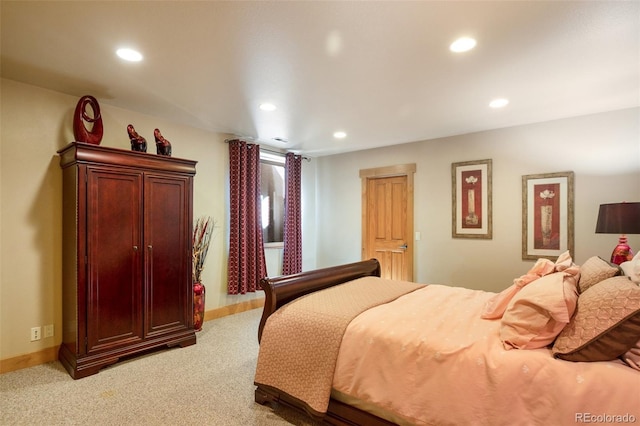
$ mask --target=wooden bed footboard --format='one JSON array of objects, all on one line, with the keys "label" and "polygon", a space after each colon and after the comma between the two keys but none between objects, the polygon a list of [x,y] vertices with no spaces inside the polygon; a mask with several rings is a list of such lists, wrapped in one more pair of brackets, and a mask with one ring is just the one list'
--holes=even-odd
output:
[{"label": "wooden bed footboard", "polygon": [[356,408],[335,400],[331,398],[325,417],[320,418],[311,414],[304,409],[302,404],[287,394],[281,393],[276,390],[258,386],[255,391],[255,400],[258,404],[276,406],[280,404],[298,412],[308,415],[310,419],[314,419],[317,423],[321,423],[336,426],[394,426],[396,424]]},{"label": "wooden bed footboard", "polygon": [[267,277],[262,279],[260,284],[265,293],[265,301],[264,308],[258,331],[258,340],[260,341],[267,318],[280,307],[297,298],[310,293],[337,285],[359,278],[367,276],[380,276],[381,272],[378,260],[372,259],[363,261],[284,276],[272,278]]},{"label": "wooden bed footboard", "polygon": [[[260,341],[265,324],[269,316],[282,306],[289,302],[307,294],[367,276],[381,276],[381,268],[377,259],[363,261],[286,276],[262,279],[260,283],[265,292],[265,301],[264,308],[258,331],[258,340]],[[389,426],[393,423],[356,408],[335,400],[331,398],[326,415],[322,419],[323,423],[340,426],[366,425],[371,426]],[[303,404],[286,394],[275,389],[261,386],[257,386],[255,393],[255,402],[262,404],[283,404],[318,420],[318,418],[306,411]]]}]

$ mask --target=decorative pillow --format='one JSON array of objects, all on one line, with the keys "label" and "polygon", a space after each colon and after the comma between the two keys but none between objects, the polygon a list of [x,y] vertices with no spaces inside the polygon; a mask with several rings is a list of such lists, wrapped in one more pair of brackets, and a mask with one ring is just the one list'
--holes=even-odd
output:
[{"label": "decorative pillow", "polygon": [[554,272],[564,272],[571,275],[575,276],[577,281],[580,275],[580,267],[574,263],[571,256],[569,251],[564,251],[557,259],[554,265]]},{"label": "decorative pillow", "polygon": [[631,261],[623,262],[620,266],[625,275],[629,277],[631,280],[637,284],[640,284],[640,252],[635,255]]},{"label": "decorative pillow", "polygon": [[592,286],[608,278],[610,278],[618,274],[619,269],[613,266],[598,256],[593,256],[586,261],[581,267],[581,275],[578,284],[578,289],[580,293],[582,293]]},{"label": "decorative pillow", "polygon": [[572,275],[578,275],[580,268],[574,264],[568,250],[558,257],[555,264],[550,260],[543,258],[538,259],[532,268],[524,275],[515,279],[510,287],[497,294],[487,301],[481,315],[482,319],[497,319],[502,317],[509,303],[518,292],[526,285],[536,280],[553,272],[564,271]]},{"label": "decorative pillow", "polygon": [[538,279],[521,290],[510,302],[503,316],[500,329],[500,337],[506,349],[533,349],[540,348],[550,345],[570,320],[575,310],[578,297],[575,276],[562,272],[557,272]]},{"label": "decorative pillow", "polygon": [[640,287],[632,282],[625,275],[607,279],[593,286],[580,295],[575,316],[559,335],[553,347],[553,353],[555,357],[571,361],[601,361],[612,360],[626,353],[640,340]]},{"label": "decorative pillow", "polygon": [[518,278],[514,279],[513,284],[508,288],[497,294],[487,301],[482,313],[481,317],[485,319],[497,319],[502,317],[511,299],[526,285],[554,271],[554,263],[547,259],[542,258],[537,260],[533,267],[527,273]]}]

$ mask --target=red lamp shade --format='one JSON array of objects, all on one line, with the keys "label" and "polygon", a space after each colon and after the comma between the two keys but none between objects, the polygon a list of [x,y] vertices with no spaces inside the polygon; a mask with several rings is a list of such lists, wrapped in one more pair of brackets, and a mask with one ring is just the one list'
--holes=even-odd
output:
[{"label": "red lamp shade", "polygon": [[627,242],[626,234],[640,234],[640,202],[634,202],[630,203],[624,203],[604,204],[600,205],[596,228],[596,233],[603,233],[620,234],[619,242],[612,254],[611,262],[618,265],[633,258],[633,253]]}]

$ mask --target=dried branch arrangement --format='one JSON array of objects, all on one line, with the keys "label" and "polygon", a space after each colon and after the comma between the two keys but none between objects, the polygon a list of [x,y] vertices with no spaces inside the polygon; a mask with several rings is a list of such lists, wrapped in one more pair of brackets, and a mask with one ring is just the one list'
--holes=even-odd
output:
[{"label": "dried branch arrangement", "polygon": [[208,216],[198,218],[195,223],[193,234],[192,246],[193,248],[193,260],[192,275],[193,283],[197,283],[201,282],[201,275],[204,268],[204,264],[206,259],[213,231],[217,222]]}]

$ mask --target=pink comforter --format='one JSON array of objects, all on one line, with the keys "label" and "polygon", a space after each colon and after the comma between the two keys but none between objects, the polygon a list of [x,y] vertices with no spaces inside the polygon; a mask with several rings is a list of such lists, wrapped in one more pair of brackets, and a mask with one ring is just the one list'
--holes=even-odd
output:
[{"label": "pink comforter", "polygon": [[549,349],[521,350],[505,350],[499,338],[500,320],[486,320],[480,318],[483,307],[493,293],[438,285],[430,285],[394,301],[368,310],[354,319],[347,329],[341,345],[333,383],[334,390],[382,408],[388,417],[399,423],[427,425],[573,425],[582,423],[617,424],[633,421],[640,424],[640,373],[617,361],[606,362],[578,363],[554,359]]}]

